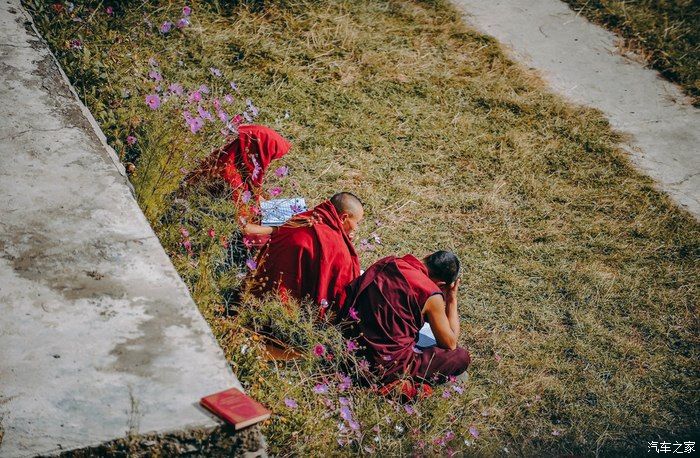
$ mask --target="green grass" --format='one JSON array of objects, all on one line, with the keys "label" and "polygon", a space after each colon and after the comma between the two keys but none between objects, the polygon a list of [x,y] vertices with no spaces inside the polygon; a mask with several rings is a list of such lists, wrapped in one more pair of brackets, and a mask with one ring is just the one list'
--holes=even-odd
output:
[{"label": "green grass", "polygon": [[658,70],[666,77],[682,86],[696,106],[700,106],[700,2],[693,0],[564,0],[575,10],[590,20],[606,26],[624,38],[624,46],[638,53],[652,67]]},{"label": "green grass", "polygon": [[[277,413],[264,427],[272,455],[407,454],[573,454],[634,455],[647,452],[647,440],[697,440],[698,346],[698,298],[700,225],[656,190],[651,180],[634,171],[617,145],[619,140],[600,113],[572,105],[549,93],[537,78],[508,60],[494,41],[465,27],[454,10],[441,1],[377,0],[290,0],[257,4],[193,2],[192,26],[163,36],[144,24],[144,14],[154,24],[180,16],[181,3],[116,4],[114,18],[79,5],[71,14],[86,19],[82,24],[38,1],[28,3],[42,32],[123,160],[136,163],[132,178],[139,201],[246,389]],[[194,88],[206,82],[217,95],[227,91],[228,78],[237,81],[244,95],[236,98],[236,109],[243,110],[245,95],[261,108],[260,122],[276,128],[295,145],[282,162],[292,169],[289,178],[269,177],[266,186],[282,185],[286,195],[304,195],[312,204],[340,189],[357,192],[366,203],[366,219],[359,239],[376,232],[383,242],[360,256],[364,267],[386,254],[426,253],[441,247],[456,251],[466,267],[460,297],[462,342],[473,354],[469,383],[461,396],[449,386],[414,404],[418,414],[410,415],[399,405],[356,385],[341,393],[337,376],[353,362],[335,328],[311,324],[304,306],[298,313],[282,314],[279,303],[251,301],[234,320],[223,313],[229,292],[240,283],[241,267],[228,268],[219,237],[235,230],[236,210],[227,200],[202,192],[174,199],[182,173],[221,142],[217,126],[190,135],[173,101],[152,112],[143,102],[155,85],[147,78],[149,57],[156,57],[165,78]],[[309,355],[297,362],[269,364],[260,359],[260,343],[244,330],[268,328]],[[340,396],[349,398],[361,432],[338,430]],[[333,362],[314,357],[311,348],[318,342],[336,350]],[[189,230],[193,254],[183,249],[181,228]],[[314,385],[325,382],[331,387],[328,395],[313,394]],[[208,72],[213,65],[228,77],[221,81]],[[81,39],[82,49],[70,49],[71,39]],[[286,407],[284,398],[296,399],[299,408]],[[139,139],[134,146],[124,143],[130,133]]]}]

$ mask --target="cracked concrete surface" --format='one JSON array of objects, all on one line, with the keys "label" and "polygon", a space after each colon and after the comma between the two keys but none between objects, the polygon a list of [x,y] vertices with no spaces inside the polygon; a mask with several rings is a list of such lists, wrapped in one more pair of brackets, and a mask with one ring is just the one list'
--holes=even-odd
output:
[{"label": "cracked concrete surface", "polygon": [[454,4],[465,13],[465,20],[485,33],[494,37],[509,48],[514,58],[537,70],[555,91],[572,100],[601,110],[608,118],[615,129],[631,135],[631,141],[624,145],[636,167],[657,181],[659,188],[696,217],[700,219],[700,111],[689,104],[678,87],[661,78],[656,71],[645,68],[639,63],[620,54],[617,49],[615,35],[589,22],[558,0],[453,0]]},{"label": "cracked concrete surface", "polygon": [[0,95],[4,102],[0,109],[0,355],[0,457],[44,455],[95,446],[131,435],[220,429],[220,423],[196,405],[200,397],[235,385],[240,388],[211,332],[134,199],[122,167],[88,110],[80,103],[44,43],[37,38],[18,0],[0,0]]}]

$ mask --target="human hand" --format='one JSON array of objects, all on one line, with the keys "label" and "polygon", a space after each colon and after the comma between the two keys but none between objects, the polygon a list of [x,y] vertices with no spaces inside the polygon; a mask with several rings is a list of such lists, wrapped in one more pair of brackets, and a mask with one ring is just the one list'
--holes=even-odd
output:
[{"label": "human hand", "polygon": [[445,291],[444,289],[445,297],[445,301],[448,306],[457,304],[457,299],[458,289],[461,279],[458,279],[450,285],[445,285]]}]

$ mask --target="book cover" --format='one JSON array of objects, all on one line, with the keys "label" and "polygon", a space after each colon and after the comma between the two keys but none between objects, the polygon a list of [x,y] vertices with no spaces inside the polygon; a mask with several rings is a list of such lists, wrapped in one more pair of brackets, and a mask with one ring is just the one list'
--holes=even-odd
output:
[{"label": "book cover", "polygon": [[298,197],[297,198],[275,199],[260,202],[260,207],[262,215],[262,219],[261,224],[264,226],[281,226],[292,217],[297,214],[307,210],[305,199]]},{"label": "book cover", "polygon": [[200,400],[200,404],[207,409],[227,422],[233,425],[236,430],[241,429],[261,421],[263,421],[270,417],[271,411],[236,388],[232,388],[227,390],[204,397]]}]

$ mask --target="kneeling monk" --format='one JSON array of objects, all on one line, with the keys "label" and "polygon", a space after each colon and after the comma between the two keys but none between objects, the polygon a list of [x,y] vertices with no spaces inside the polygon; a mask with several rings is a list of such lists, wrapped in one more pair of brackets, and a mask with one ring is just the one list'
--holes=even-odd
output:
[{"label": "kneeling monk", "polygon": [[[347,289],[347,298],[340,315],[351,324],[343,331],[349,339],[355,339],[373,369],[386,384],[406,375],[429,382],[443,382],[448,376],[457,376],[465,371],[470,362],[470,356],[467,350],[457,347],[460,327],[457,305],[458,276],[460,267],[458,258],[452,252],[438,251],[421,260],[411,255],[400,257],[389,256],[376,262],[360,277],[352,282]],[[415,347],[419,332],[427,319],[438,346],[421,350]]]},{"label": "kneeling monk", "polygon": [[297,215],[271,233],[270,239],[262,248],[257,259],[257,267],[253,273],[250,283],[250,292],[257,295],[276,290],[284,301],[288,296],[300,300],[308,298],[320,305],[320,318],[324,317],[328,306],[335,311],[344,302],[346,286],[360,274],[359,260],[351,240],[363,216],[363,205],[356,196],[347,192],[340,192],[311,210]]}]

